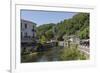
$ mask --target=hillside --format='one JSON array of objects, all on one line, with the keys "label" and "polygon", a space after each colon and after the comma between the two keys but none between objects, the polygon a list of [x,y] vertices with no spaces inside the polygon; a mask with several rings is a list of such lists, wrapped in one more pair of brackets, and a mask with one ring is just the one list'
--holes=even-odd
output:
[{"label": "hillside", "polygon": [[38,38],[45,37],[45,40],[49,40],[54,38],[56,36],[58,40],[63,40],[63,35],[67,34],[70,35],[74,35],[72,34],[76,35],[81,39],[88,39],[89,37],[89,13],[79,13],[77,14],[71,18],[70,19],[66,19],[57,23],[57,24],[52,23],[48,24],[44,24],[40,26],[37,27],[37,32]]}]

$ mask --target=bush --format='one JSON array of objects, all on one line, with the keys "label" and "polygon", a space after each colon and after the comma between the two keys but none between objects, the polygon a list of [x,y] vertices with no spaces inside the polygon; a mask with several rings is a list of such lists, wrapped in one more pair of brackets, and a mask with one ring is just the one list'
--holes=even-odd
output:
[{"label": "bush", "polygon": [[85,54],[84,53],[80,53],[80,57],[79,55],[80,60],[86,60],[87,58]]},{"label": "bush", "polygon": [[79,52],[81,51],[77,50],[79,49],[75,47],[71,47],[69,48],[64,48],[60,53],[60,60],[64,60],[62,61],[67,60],[86,60],[86,58],[85,54]]}]

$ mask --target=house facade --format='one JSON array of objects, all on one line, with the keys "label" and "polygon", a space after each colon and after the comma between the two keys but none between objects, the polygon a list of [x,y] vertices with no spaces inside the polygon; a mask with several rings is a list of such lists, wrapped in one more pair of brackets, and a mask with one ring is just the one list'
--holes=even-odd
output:
[{"label": "house facade", "polygon": [[63,36],[64,41],[64,45],[63,43],[64,47],[68,47],[72,44],[76,44],[76,45],[80,44],[80,40],[77,36],[73,35],[68,36],[67,34]]},{"label": "house facade", "polygon": [[35,41],[34,38],[35,40],[36,34],[36,24],[30,21],[25,20],[21,19],[21,43],[31,43]]}]

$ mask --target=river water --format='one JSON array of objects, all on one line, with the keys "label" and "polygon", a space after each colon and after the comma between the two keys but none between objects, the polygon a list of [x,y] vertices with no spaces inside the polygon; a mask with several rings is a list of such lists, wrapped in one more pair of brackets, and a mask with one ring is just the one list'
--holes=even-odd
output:
[{"label": "river water", "polygon": [[21,62],[42,62],[55,61],[59,61],[59,53],[63,47],[57,46],[56,47],[54,46],[55,47],[45,48],[45,47],[43,48],[48,50],[36,52],[31,52],[30,54],[24,55],[22,56],[21,54]]},{"label": "river water", "polygon": [[59,55],[58,55],[61,49],[61,47],[53,47],[47,51],[41,52],[40,51],[37,55],[37,58],[36,62],[41,62],[54,61],[58,61],[59,59]]}]

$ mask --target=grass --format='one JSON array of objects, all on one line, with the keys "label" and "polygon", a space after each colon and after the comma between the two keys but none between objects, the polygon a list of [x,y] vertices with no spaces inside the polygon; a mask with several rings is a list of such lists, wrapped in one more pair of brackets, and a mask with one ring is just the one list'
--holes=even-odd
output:
[{"label": "grass", "polygon": [[85,54],[80,52],[78,49],[79,49],[79,48],[75,46],[72,46],[68,48],[65,48],[61,51],[59,56],[60,60],[64,61],[67,60],[86,60],[87,58]]}]

